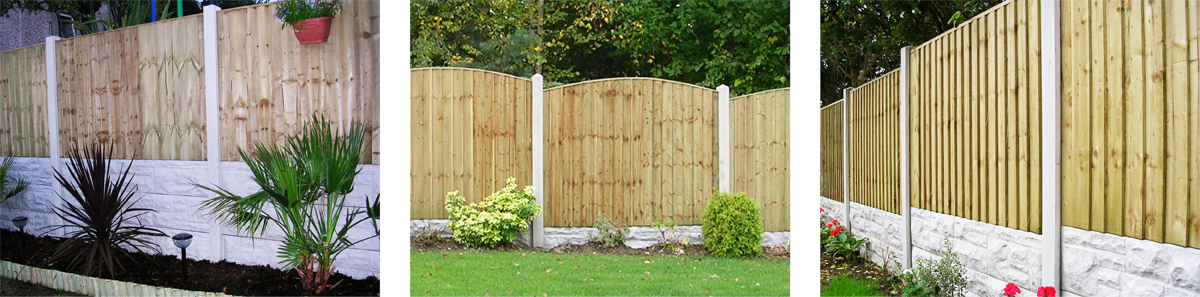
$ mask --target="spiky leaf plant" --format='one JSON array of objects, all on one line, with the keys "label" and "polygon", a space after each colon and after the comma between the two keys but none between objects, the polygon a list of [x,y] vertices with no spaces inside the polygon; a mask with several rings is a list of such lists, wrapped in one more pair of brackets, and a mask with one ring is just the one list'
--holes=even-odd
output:
[{"label": "spiky leaf plant", "polygon": [[306,289],[319,294],[338,285],[328,286],[327,282],[335,268],[333,263],[338,255],[355,244],[373,237],[352,241],[346,236],[352,228],[367,218],[355,219],[364,211],[346,211],[345,206],[346,197],[353,189],[353,182],[359,171],[358,166],[365,130],[359,122],[353,123],[348,131],[333,131],[330,122],[321,117],[314,116],[311,122],[305,124],[300,135],[289,138],[283,147],[269,147],[260,143],[255,145],[252,156],[239,148],[239,153],[253,174],[253,179],[263,190],[246,196],[240,196],[221,188],[201,187],[219,195],[204,202],[202,207],[231,226],[251,236],[261,236],[269,225],[279,226],[286,237],[278,252],[284,266],[297,271]]},{"label": "spiky leaf plant", "polygon": [[29,182],[21,179],[10,177],[9,173],[12,167],[13,161],[11,157],[4,157],[2,161],[0,161],[0,203],[6,203],[8,199],[14,197],[29,186]]},{"label": "spiky leaf plant", "polygon": [[132,183],[133,175],[129,172],[132,162],[127,165],[120,175],[112,176],[108,174],[111,167],[112,149],[105,150],[101,144],[93,143],[90,148],[84,149],[77,147],[67,153],[68,160],[67,169],[69,178],[55,168],[55,178],[64,187],[70,198],[60,197],[66,202],[56,207],[55,214],[63,220],[64,224],[50,226],[50,231],[62,229],[66,231],[66,240],[59,245],[49,261],[53,263],[66,262],[66,270],[88,275],[99,276],[106,272],[111,276],[123,269],[122,260],[136,261],[129,250],[150,254],[149,251],[160,252],[157,245],[151,242],[147,237],[166,236],[162,231],[142,225],[140,217],[156,210],[135,207],[139,200],[133,199],[137,189]]}]

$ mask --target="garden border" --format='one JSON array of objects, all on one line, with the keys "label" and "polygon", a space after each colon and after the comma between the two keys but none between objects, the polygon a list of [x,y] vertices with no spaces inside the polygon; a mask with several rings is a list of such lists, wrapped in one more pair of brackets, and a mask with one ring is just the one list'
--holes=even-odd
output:
[{"label": "garden border", "polygon": [[126,282],[73,274],[56,270],[33,267],[6,261],[0,261],[0,276],[43,286],[54,289],[92,296],[223,296],[234,296],[213,292],[191,291]]}]

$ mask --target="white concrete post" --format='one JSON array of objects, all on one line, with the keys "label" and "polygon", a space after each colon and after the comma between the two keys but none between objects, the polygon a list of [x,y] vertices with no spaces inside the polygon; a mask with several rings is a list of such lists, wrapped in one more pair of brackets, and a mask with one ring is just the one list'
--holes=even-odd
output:
[{"label": "white concrete post", "polygon": [[[63,168],[60,160],[61,150],[59,131],[57,87],[57,67],[56,42],[62,38],[55,36],[49,36],[45,38],[45,63],[46,83],[49,154],[52,169],[62,172]],[[55,192],[60,196],[65,195],[65,190],[60,183],[55,182],[54,185]],[[64,236],[66,231],[60,230],[55,233],[59,236]],[[60,218],[58,224],[64,224]]]},{"label": "white concrete post", "polygon": [[901,60],[900,83],[900,107],[899,112],[900,134],[900,178],[901,208],[903,219],[903,243],[904,260],[902,269],[908,269],[912,267],[912,241],[911,218],[911,173],[910,166],[911,156],[914,155],[909,146],[911,133],[909,113],[910,99],[910,76],[911,64],[910,53],[913,46],[906,46],[901,49],[900,56]]},{"label": "white concrete post", "polygon": [[842,152],[843,156],[843,200],[845,207],[845,211],[844,224],[848,230],[852,230],[850,199],[849,160],[849,155],[850,141],[849,132],[850,128],[849,123],[850,112],[849,105],[849,94],[852,88],[847,88],[843,90],[843,98],[842,102],[843,110],[843,148]]},{"label": "white concrete post", "polygon": [[[544,117],[543,77],[540,73],[532,76],[532,145],[533,171],[532,169],[534,193],[537,204],[544,210],[545,203],[545,192],[544,161],[545,157],[544,142],[544,130],[545,126]],[[535,217],[533,222],[532,231],[532,240],[531,244],[535,247],[545,247],[544,232],[544,211],[543,214]]]},{"label": "white concrete post", "polygon": [[718,178],[719,190],[727,193],[731,192],[731,182],[730,178],[731,166],[731,143],[730,92],[729,87],[725,85],[721,85],[717,87],[718,95],[718,131],[719,135],[718,139],[719,143],[718,147],[719,169]]},{"label": "white concrete post", "polygon": [[1041,21],[1042,31],[1041,36],[1042,94],[1042,174],[1043,222],[1042,241],[1043,245],[1042,270],[1042,286],[1053,286],[1060,292],[1066,291],[1061,286],[1062,251],[1061,246],[1061,183],[1060,179],[1061,161],[1061,150],[1060,146],[1061,136],[1061,46],[1060,1],[1054,0],[1041,1]]},{"label": "white concrete post", "polygon": [[[219,109],[218,48],[216,16],[220,8],[215,5],[208,5],[203,8],[204,67],[205,73],[206,138],[206,152],[208,175],[208,185],[220,185],[220,128]],[[212,220],[209,227],[210,243],[210,252],[209,259],[215,261],[225,258],[223,246],[224,239],[220,224],[217,220]],[[210,198],[216,197],[211,193]]]}]

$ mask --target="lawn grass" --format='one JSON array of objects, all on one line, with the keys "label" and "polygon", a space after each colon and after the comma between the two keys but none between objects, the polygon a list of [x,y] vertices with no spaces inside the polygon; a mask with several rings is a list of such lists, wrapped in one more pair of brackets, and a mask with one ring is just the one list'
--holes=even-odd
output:
[{"label": "lawn grass", "polygon": [[29,283],[9,278],[0,277],[0,296],[84,296],[78,294],[52,289]]},{"label": "lawn grass", "polygon": [[678,296],[789,296],[789,264],[788,260],[734,259],[704,257],[595,255],[522,252],[431,251],[411,253],[411,295],[418,296],[544,296],[606,296],[629,295]]},{"label": "lawn grass", "polygon": [[833,277],[821,292],[821,296],[885,296],[879,292],[880,285],[876,282],[872,280],[867,280],[849,277],[848,275],[844,274]]}]

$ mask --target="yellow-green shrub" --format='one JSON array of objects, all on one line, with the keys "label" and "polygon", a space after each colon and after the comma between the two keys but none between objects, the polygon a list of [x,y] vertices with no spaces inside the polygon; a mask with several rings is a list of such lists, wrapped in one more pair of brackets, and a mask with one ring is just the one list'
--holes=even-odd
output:
[{"label": "yellow-green shrub", "polygon": [[761,255],[762,251],[761,247],[763,228],[760,218],[760,212],[756,204],[743,193],[732,194],[719,192],[714,194],[713,198],[709,203],[702,218],[703,222],[702,231],[704,247],[711,254],[722,257],[756,257]]},{"label": "yellow-green shrub", "polygon": [[457,190],[447,194],[445,206],[451,221],[447,226],[452,230],[455,240],[466,246],[473,247],[495,247],[513,240],[519,234],[528,229],[528,221],[542,212],[541,208],[536,204],[532,186],[528,186],[523,190],[517,190],[516,178],[507,178],[506,187],[490,195],[480,202],[464,206],[465,198],[459,195]]}]

